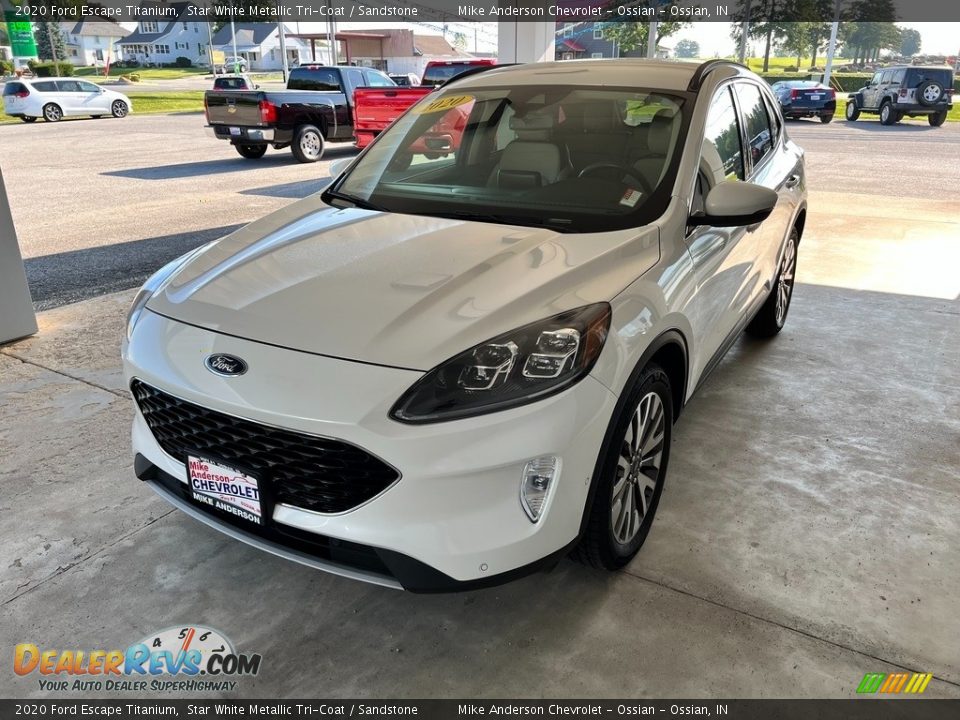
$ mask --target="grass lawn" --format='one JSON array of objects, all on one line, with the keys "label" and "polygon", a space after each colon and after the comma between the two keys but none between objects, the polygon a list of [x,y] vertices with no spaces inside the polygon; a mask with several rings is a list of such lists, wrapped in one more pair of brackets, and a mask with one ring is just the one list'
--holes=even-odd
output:
[{"label": "grass lawn", "polygon": [[203,91],[145,91],[119,89],[133,101],[135,114],[158,114],[178,112],[203,111]]},{"label": "grass lawn", "polygon": [[[110,69],[109,76],[113,78],[128,74],[135,73],[139,74],[143,80],[164,80],[177,79],[194,76],[210,75],[209,68],[203,67],[179,68],[123,68],[113,65]],[[103,79],[103,70],[99,68],[87,67],[75,68],[74,75],[88,78],[92,80]]]}]

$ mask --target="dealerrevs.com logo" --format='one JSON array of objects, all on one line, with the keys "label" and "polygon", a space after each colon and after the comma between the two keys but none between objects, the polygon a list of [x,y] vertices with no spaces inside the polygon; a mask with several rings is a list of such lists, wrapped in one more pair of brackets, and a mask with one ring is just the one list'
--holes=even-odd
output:
[{"label": "dealerrevs.com logo", "polygon": [[20,643],[14,649],[14,672],[20,676],[38,676],[39,689],[48,691],[125,692],[192,692],[231,691],[236,689],[238,678],[258,675],[261,663],[260,654],[238,654],[231,641],[217,630],[199,624],[169,628],[150,635],[123,650],[42,648],[32,643]]}]

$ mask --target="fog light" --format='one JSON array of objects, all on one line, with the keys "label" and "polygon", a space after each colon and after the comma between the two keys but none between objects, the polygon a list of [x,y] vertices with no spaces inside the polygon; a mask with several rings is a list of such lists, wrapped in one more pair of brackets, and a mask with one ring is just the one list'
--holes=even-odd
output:
[{"label": "fog light", "polygon": [[544,456],[530,461],[525,466],[521,483],[521,502],[524,510],[531,521],[535,523],[539,520],[555,478],[559,475],[560,459],[554,456]]}]

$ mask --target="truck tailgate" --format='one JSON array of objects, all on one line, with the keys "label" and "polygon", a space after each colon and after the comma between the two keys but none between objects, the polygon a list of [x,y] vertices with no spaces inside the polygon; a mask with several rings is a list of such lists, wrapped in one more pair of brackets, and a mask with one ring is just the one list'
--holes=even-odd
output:
[{"label": "truck tailgate", "polygon": [[434,88],[422,87],[412,88],[357,88],[354,93],[355,130],[358,146],[363,147],[405,111],[422,98],[432,92]]},{"label": "truck tailgate", "polygon": [[265,93],[256,91],[207,91],[204,98],[207,120],[210,125],[225,125],[245,127],[264,127],[268,124],[263,120],[260,108],[260,103],[265,97]]}]

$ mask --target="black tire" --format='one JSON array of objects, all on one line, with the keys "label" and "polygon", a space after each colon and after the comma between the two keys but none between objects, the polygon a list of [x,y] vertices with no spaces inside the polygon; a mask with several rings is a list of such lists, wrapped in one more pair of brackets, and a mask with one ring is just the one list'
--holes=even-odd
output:
[{"label": "black tire", "polygon": [[922,105],[933,106],[942,100],[944,95],[944,87],[937,82],[932,80],[924,81],[917,89],[916,94],[917,101]]},{"label": "black tire", "polygon": [[302,163],[313,163],[321,159],[324,151],[325,143],[323,135],[320,129],[313,125],[303,125],[297,129],[291,146],[291,150],[295,158]]},{"label": "black tire", "polygon": [[769,338],[778,334],[784,326],[792,299],[795,277],[799,234],[795,226],[790,232],[770,294],[757,314],[746,328],[747,334],[759,338]]},{"label": "black tire", "polygon": [[251,145],[235,145],[234,147],[241,156],[247,159],[258,159],[264,156],[268,147],[264,144],[253,144]]},{"label": "black tire", "polygon": [[42,110],[45,121],[50,122],[59,122],[63,117],[63,112],[61,107],[54,103],[49,103],[44,106]]},{"label": "black tire", "polygon": [[129,112],[129,106],[122,100],[115,100],[111,105],[111,113],[114,118],[122,118],[127,116]]},{"label": "black tire", "polygon": [[[643,369],[627,392],[627,399],[611,428],[609,446],[599,464],[600,474],[594,481],[596,485],[584,535],[572,554],[575,559],[589,566],[611,570],[623,567],[635,556],[645,541],[655,516],[667,472],[674,414],[669,377],[658,365],[652,363]],[[623,508],[629,508],[628,531],[636,525],[627,542],[620,541],[615,524],[622,516]],[[646,408],[655,413],[658,407],[661,414],[651,418],[652,431],[649,436],[639,430],[642,420],[637,416]],[[627,452],[632,452],[633,438],[639,435],[640,459],[632,462],[627,459]],[[642,461],[644,457],[657,458],[658,466]],[[613,495],[619,486],[619,498]],[[621,504],[615,513],[618,498]],[[649,449],[644,456],[648,441]]]},{"label": "black tire", "polygon": [[935,127],[939,127],[943,125],[947,118],[948,113],[947,109],[939,112],[928,115],[927,117],[929,125]]},{"label": "black tire", "polygon": [[880,106],[880,120],[881,124],[887,126],[895,124],[897,121],[897,113],[894,111],[890,102],[886,101]]},{"label": "black tire", "polygon": [[851,98],[848,102],[846,107],[845,114],[846,120],[852,122],[856,121],[860,117],[861,111],[855,99]]},{"label": "black tire", "polygon": [[31,116],[21,116],[21,121],[25,123],[31,123],[35,122],[38,118]]},{"label": "black tire", "polygon": [[832,114],[829,114],[825,115],[821,115],[820,118],[820,122],[824,124],[826,124],[830,123],[833,119],[834,115]]}]

